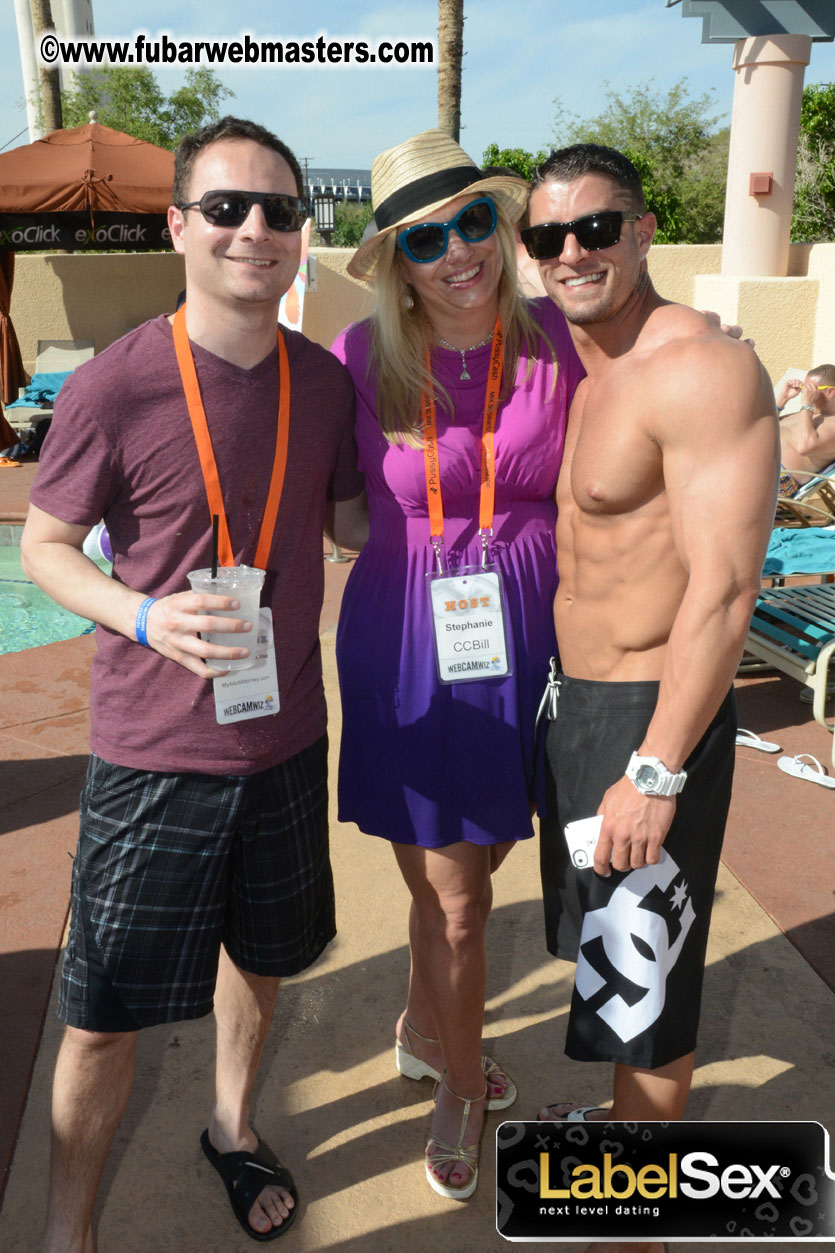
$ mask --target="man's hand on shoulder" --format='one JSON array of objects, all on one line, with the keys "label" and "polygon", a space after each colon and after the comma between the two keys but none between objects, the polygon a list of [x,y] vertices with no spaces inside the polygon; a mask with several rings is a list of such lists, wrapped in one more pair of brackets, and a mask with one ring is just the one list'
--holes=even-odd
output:
[{"label": "man's hand on shoulder", "polygon": [[749,337],[744,337],[743,332],[743,328],[738,324],[727,324],[722,322],[720,314],[714,311],[704,310],[700,312],[710,321],[709,322],[724,334],[731,338],[740,340],[747,345],[753,348],[755,347],[755,341]]}]

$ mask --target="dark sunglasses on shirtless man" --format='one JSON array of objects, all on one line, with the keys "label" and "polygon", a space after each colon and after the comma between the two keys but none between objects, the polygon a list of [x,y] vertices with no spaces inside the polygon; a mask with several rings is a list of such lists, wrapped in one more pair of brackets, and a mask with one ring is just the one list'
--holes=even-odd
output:
[{"label": "dark sunglasses on shirtless man", "polygon": [[530,257],[538,261],[556,258],[562,253],[568,233],[573,234],[581,248],[587,251],[598,251],[615,245],[620,239],[622,223],[626,221],[638,221],[644,215],[623,211],[600,211],[569,222],[551,222],[525,228],[519,233]]}]

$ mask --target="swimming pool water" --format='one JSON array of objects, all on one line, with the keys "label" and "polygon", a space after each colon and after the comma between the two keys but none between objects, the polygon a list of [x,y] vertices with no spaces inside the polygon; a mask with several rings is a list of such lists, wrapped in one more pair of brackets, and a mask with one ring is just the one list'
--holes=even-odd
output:
[{"label": "swimming pool water", "polygon": [[3,543],[0,547],[0,654],[22,651],[49,643],[72,638],[91,632],[95,628],[93,623],[62,608],[25,577],[21,567],[19,545]]}]

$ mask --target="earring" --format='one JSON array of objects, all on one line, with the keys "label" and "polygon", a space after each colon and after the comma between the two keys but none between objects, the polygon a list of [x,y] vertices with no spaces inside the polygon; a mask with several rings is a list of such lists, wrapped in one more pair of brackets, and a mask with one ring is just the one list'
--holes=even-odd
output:
[{"label": "earring", "polygon": [[414,306],[414,299],[411,291],[407,288],[402,301],[402,306],[405,311],[410,311]]}]

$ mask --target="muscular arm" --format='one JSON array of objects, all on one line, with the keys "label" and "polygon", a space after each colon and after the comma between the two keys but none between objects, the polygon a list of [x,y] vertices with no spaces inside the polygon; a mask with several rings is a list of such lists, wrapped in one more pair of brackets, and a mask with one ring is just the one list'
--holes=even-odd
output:
[{"label": "muscular arm", "polygon": [[[82,552],[82,544],[89,528],[66,523],[31,504],[21,540],[21,558],[26,574],[58,603],[72,611],[136,641],[135,621],[139,606],[149,593],[131,589],[108,576]],[[211,616],[211,609],[235,609],[239,603],[230,597],[205,595],[187,591],[160,598],[151,608],[146,625],[148,644],[162,655],[176,662],[201,677],[210,678],[225,671],[221,661],[247,655],[247,650],[212,645],[198,637],[198,632],[242,630],[239,620]],[[204,659],[216,659],[216,668],[211,670]]]},{"label": "muscular arm", "polygon": [[800,455],[814,457],[819,462],[827,463],[835,458],[835,418],[812,413],[808,410],[803,410],[794,415],[794,422],[791,434],[792,444]]},{"label": "muscular arm", "polygon": [[[662,449],[664,478],[676,551],[687,573],[687,584],[666,645],[657,706],[639,753],[659,757],[671,771],[679,770],[706,730],[731,685],[745,642],[772,523],[779,453],[772,394],[756,356],[743,346],[698,339],[663,352],[664,377],[656,376],[651,431]],[[675,811],[675,798],[643,797],[625,776],[606,792],[600,810],[605,818],[595,858],[597,873],[608,873],[609,853],[617,870],[656,862]]]}]

